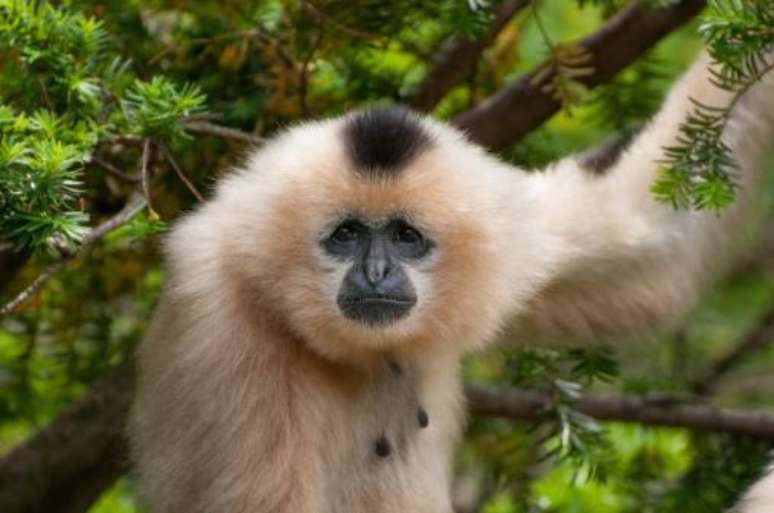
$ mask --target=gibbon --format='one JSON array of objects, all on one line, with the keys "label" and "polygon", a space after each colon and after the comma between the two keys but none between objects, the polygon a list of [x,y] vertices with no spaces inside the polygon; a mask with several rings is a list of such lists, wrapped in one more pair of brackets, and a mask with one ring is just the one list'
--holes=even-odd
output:
[{"label": "gibbon", "polygon": [[213,198],[177,224],[165,240],[168,277],[149,332],[139,350],[139,380],[130,431],[142,492],[153,513],[450,513],[451,457],[463,423],[464,406],[459,373],[460,356],[466,351],[480,348],[506,330],[511,338],[601,335],[648,328],[687,309],[707,279],[721,270],[736,239],[774,134],[774,80],[770,75],[750,89],[736,105],[723,137],[739,163],[740,198],[723,212],[675,210],[654,200],[650,191],[665,146],[673,145],[694,98],[707,105],[727,106],[731,95],[710,83],[707,56],[703,56],[674,87],[661,110],[605,176],[593,176],[574,157],[563,160],[541,173],[526,173],[492,157],[452,127],[398,108],[374,108],[291,128],[252,153],[241,168],[219,181]]}]

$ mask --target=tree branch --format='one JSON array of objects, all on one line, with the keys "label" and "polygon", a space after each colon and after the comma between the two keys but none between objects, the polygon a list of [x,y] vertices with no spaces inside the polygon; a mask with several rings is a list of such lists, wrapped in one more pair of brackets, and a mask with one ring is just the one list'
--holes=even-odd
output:
[{"label": "tree branch", "polygon": [[116,228],[124,224],[130,220],[145,207],[145,201],[141,194],[133,193],[122,210],[86,234],[77,250],[71,253],[65,253],[57,260],[48,266],[42,274],[37,277],[34,281],[19,293],[10,301],[0,307],[0,316],[7,315],[32,296],[57,272],[70,260],[76,257],[97,241]]},{"label": "tree branch", "polygon": [[150,164],[151,160],[151,155],[153,147],[150,139],[146,138],[143,143],[143,148],[140,160],[140,168],[141,186],[145,200],[145,202],[151,215],[158,217],[158,215],[153,206],[153,205],[150,187],[151,173],[151,168]]},{"label": "tree branch", "polygon": [[254,134],[205,121],[192,120],[184,122],[184,128],[189,132],[197,134],[210,135],[223,138],[231,139],[256,145],[262,143],[262,138]]},{"label": "tree branch", "polygon": [[[761,412],[753,412],[718,408],[702,404],[666,403],[636,396],[588,395],[579,399],[574,405],[576,409],[596,419],[629,422],[638,422],[646,425],[689,428],[693,430],[730,433],[755,437],[764,440],[774,441],[774,415]],[[543,411],[551,405],[551,399],[546,395],[534,391],[488,387],[479,385],[467,385],[466,390],[470,412],[481,415],[498,416],[516,420],[539,420]]]},{"label": "tree branch", "polygon": [[476,63],[485,49],[489,46],[512,18],[527,4],[529,0],[505,0],[496,7],[495,16],[491,29],[479,39],[462,38],[448,40],[440,48],[433,59],[429,70],[413,96],[408,103],[413,107],[421,111],[430,111],[446,96],[451,89],[463,81],[474,70]]},{"label": "tree branch", "polygon": [[131,402],[133,383],[133,370],[130,363],[114,370],[103,380],[94,385],[88,394],[68,407],[54,422],[0,459],[0,512],[9,513],[83,513],[98,499],[102,492],[127,470],[127,448],[123,435],[126,413]]},{"label": "tree branch", "polygon": [[138,183],[142,180],[138,177],[129,175],[113,164],[95,155],[91,157],[91,162],[102,168],[110,174],[123,181],[131,183]]},{"label": "tree branch", "polygon": [[[595,73],[578,79],[587,86],[592,87],[609,81],[619,72],[643,54],[662,38],[697,15],[705,5],[705,0],[683,0],[675,4],[661,7],[651,7],[638,3],[614,16],[596,33],[579,42],[593,57],[590,65]],[[491,149],[498,149],[517,141],[527,133],[540,125],[561,108],[560,102],[549,94],[540,91],[540,87],[535,85],[533,80],[537,73],[544,74],[549,62],[535,70],[517,79],[472,109],[457,116],[452,122],[469,133],[473,140]],[[546,84],[550,76],[541,81]]]},{"label": "tree branch", "polygon": [[166,159],[177,175],[178,177],[184,184],[195,198],[200,202],[204,202],[205,200],[203,196],[186,175],[175,159],[172,153],[167,146],[159,142],[158,146]]},{"label": "tree branch", "polygon": [[346,26],[338,22],[315,5],[310,1],[306,0],[302,0],[300,5],[322,25],[328,25],[355,40],[369,41],[381,37],[380,34],[365,31]]},{"label": "tree branch", "polygon": [[[34,281],[7,303],[0,307],[0,317],[8,314],[33,295],[71,259],[113,229],[127,222],[145,206],[146,202],[141,195],[133,194],[122,211],[86,235],[75,254],[62,254],[60,259],[49,265]],[[145,193],[149,195],[150,139],[140,139],[135,136],[117,135],[106,140],[112,143],[142,144],[143,150],[140,166],[140,176],[136,177],[128,175],[117,168],[112,164],[98,157],[92,157],[92,162],[123,180],[140,183]],[[210,135],[258,145],[262,140],[259,136],[196,118],[181,120],[186,130],[193,133]],[[0,240],[0,290],[6,287],[29,258],[29,253],[15,251],[13,246]],[[200,202],[203,198],[172,158],[169,162],[180,178]],[[168,158],[172,156],[165,147],[161,149]]]}]

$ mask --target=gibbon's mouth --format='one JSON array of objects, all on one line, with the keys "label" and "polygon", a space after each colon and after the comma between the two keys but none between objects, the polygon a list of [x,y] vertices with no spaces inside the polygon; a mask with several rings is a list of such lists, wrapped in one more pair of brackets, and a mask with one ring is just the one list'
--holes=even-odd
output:
[{"label": "gibbon's mouth", "polygon": [[338,300],[339,308],[346,317],[352,320],[373,326],[383,326],[394,322],[406,316],[415,305],[417,301],[416,297],[397,296],[378,294],[368,294],[370,295],[344,296]]},{"label": "gibbon's mouth", "polygon": [[402,297],[379,294],[372,294],[374,295],[353,296],[349,296],[342,298],[341,302],[349,304],[364,303],[377,304],[381,303],[392,304],[409,305],[413,306],[416,302],[416,298],[410,297]]}]

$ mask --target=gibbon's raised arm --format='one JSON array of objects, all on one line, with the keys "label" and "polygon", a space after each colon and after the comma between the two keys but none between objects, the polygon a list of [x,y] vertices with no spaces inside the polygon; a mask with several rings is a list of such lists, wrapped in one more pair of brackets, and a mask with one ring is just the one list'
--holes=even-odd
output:
[{"label": "gibbon's raised arm", "polygon": [[709,106],[726,107],[733,96],[710,82],[709,57],[704,53],[672,89],[660,111],[610,170],[600,177],[583,170],[577,158],[565,159],[545,172],[534,174],[533,190],[546,231],[555,237],[550,266],[552,277],[515,321],[508,336],[557,337],[591,337],[653,327],[658,322],[673,319],[692,305],[697,294],[708,279],[722,270],[731,250],[737,247],[754,210],[751,198],[766,168],[764,160],[774,147],[774,73],[770,73],[749,89],[736,105],[723,137],[739,165],[738,195],[733,205],[718,214],[712,211],[676,210],[655,200],[650,192],[666,147],[676,145],[680,125],[694,107],[690,98]]}]

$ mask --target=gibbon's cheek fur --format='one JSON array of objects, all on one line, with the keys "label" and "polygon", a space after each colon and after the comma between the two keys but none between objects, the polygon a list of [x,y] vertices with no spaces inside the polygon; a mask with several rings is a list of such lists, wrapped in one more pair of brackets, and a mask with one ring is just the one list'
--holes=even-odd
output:
[{"label": "gibbon's cheek fur", "polygon": [[[763,77],[739,98],[722,136],[738,164],[739,198],[723,213],[674,210],[653,200],[650,188],[658,174],[664,147],[674,146],[680,124],[698,101],[707,105],[727,106],[732,93],[715,87],[706,53],[673,88],[660,111],[604,176],[588,176],[578,156],[564,159],[543,172],[527,173],[496,160],[451,127],[398,108],[375,108],[292,128],[256,151],[242,169],[219,181],[214,197],[176,225],[166,238],[167,281],[138,356],[139,374],[131,419],[132,453],[150,513],[450,513],[454,446],[462,433],[464,402],[459,366],[464,351],[482,347],[498,334],[529,343],[560,336],[595,338],[646,329],[689,308],[703,285],[727,262],[766,166],[763,161],[774,134],[774,73]],[[772,476],[753,489],[742,507],[745,513],[769,512],[774,488]]]}]

